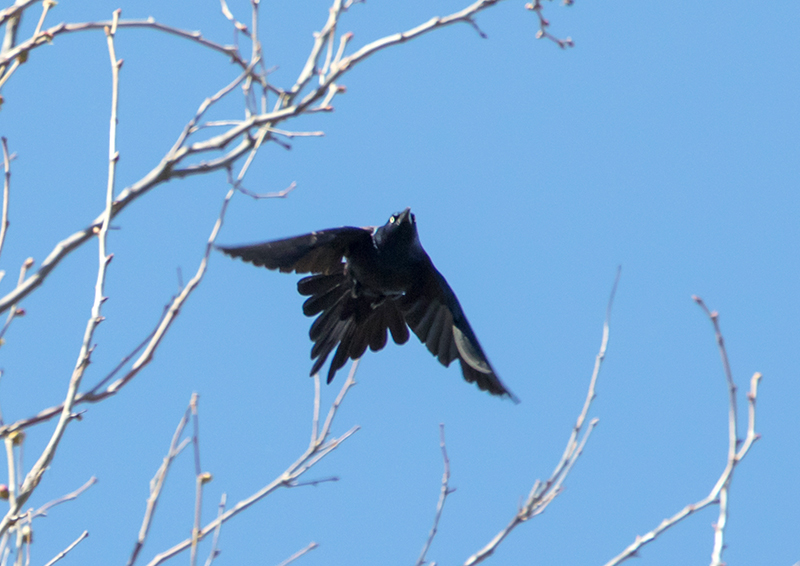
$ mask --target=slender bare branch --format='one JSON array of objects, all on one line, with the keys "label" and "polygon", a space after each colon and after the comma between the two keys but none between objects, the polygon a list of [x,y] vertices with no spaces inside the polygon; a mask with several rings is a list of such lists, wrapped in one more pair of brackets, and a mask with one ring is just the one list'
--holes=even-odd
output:
[{"label": "slender bare branch", "polygon": [[499,545],[516,527],[533,517],[542,513],[561,491],[563,483],[582,452],[591,433],[599,421],[593,418],[581,435],[590,406],[596,395],[595,390],[598,377],[606,352],[609,338],[610,318],[614,299],[620,278],[621,268],[618,268],[607,305],[600,348],[596,358],[585,402],[571,433],[564,452],[549,479],[544,482],[536,480],[525,504],[515,515],[506,527],[499,532],[489,543],[465,562],[465,566],[470,566],[481,562],[493,554]]},{"label": "slender bare branch", "polygon": [[445,428],[443,422],[440,425],[440,447],[442,454],[444,465],[444,469],[441,484],[440,492],[433,524],[432,528],[415,565],[416,566],[421,566],[426,563],[425,558],[429,549],[433,542],[438,530],[438,525],[442,515],[447,496],[456,489],[449,489],[450,468],[450,464],[446,449],[445,436],[444,432]]},{"label": "slender bare branch", "polygon": [[40,516],[46,516],[48,511],[52,508],[63,503],[77,499],[85,491],[97,483],[97,478],[93,476],[83,485],[74,491],[61,497],[47,503],[32,513],[31,517],[32,519]]},{"label": "slender bare branch", "polygon": [[170,467],[173,461],[188,444],[188,440],[180,442],[184,429],[188,422],[191,410],[187,408],[173,435],[168,452],[150,483],[150,491],[143,520],[136,543],[126,566],[131,566],[135,563],[148,535],[154,516],[157,504],[165,482]]},{"label": "slender bare branch", "polygon": [[64,550],[57,555],[47,563],[46,562],[45,566],[51,566],[63,558],[76,546],[87,537],[89,536],[89,531],[84,531],[79,537]]},{"label": "slender bare branch", "polygon": [[5,438],[5,443],[7,460],[8,478],[8,500],[11,507],[16,507],[16,495],[18,491],[18,481],[16,473],[16,460],[14,452],[14,446],[18,443],[20,439],[24,437],[24,433],[18,433],[15,435],[11,435]]},{"label": "slender bare branch", "polygon": [[[525,8],[536,13],[539,23],[539,30],[536,35],[537,40],[544,38],[553,42],[563,49],[570,47],[574,47],[574,41],[569,37],[561,39],[551,34],[548,30],[550,23],[543,15],[543,8],[541,0],[535,0],[526,4],[525,3]],[[574,0],[565,0],[564,4],[568,6],[573,4]]]},{"label": "slender bare branch", "polygon": [[357,431],[359,427],[355,426],[339,437],[328,439],[330,427],[336,412],[343,401],[346,394],[355,382],[354,375],[357,363],[353,362],[349,376],[329,410],[328,418],[319,438],[308,446],[304,453],[278,477],[258,491],[247,498],[240,501],[233,507],[216,518],[190,537],[154,557],[147,566],[155,566],[160,564],[191,547],[195,539],[199,542],[216,530],[218,526],[232,518],[281,487],[291,487],[298,478]]},{"label": "slender bare branch", "polygon": [[311,543],[291,556],[287,559],[281,562],[278,566],[286,566],[291,563],[295,561],[304,555],[311,551],[315,549],[319,546],[316,542],[311,542]]},{"label": "slender bare branch", "polygon": [[763,375],[755,373],[751,379],[751,388],[748,394],[749,408],[749,420],[747,436],[740,450],[736,452],[738,443],[736,421],[736,388],[732,376],[723,337],[720,330],[717,312],[709,310],[700,297],[692,297],[708,316],[714,328],[716,341],[719,349],[729,395],[728,425],[729,431],[729,452],[725,468],[707,496],[699,501],[688,505],[671,517],[663,520],[656,528],[645,534],[637,536],[636,540],[604,566],[615,566],[636,555],[642,547],[653,541],[665,531],[677,524],[687,517],[713,504],[720,504],[718,519],[714,525],[714,542],[711,562],[712,566],[722,566],[722,552],[724,548],[724,531],[727,521],[728,499],[728,488],[732,480],[734,469],[749,451],[753,443],[759,436],[755,431],[755,407],[758,383]]},{"label": "slender bare branch", "polygon": [[[57,36],[71,33],[95,30],[102,30],[113,25],[113,21],[99,21],[97,22],[71,23],[62,23],[44,30],[25,41],[20,43],[0,56],[0,65],[6,64],[11,61],[27,55],[31,50],[52,42]],[[249,66],[234,46],[225,46],[204,38],[200,32],[184,30],[163,24],[150,18],[145,20],[120,20],[116,23],[118,28],[134,28],[151,29],[162,32],[195,42],[205,47],[229,57],[232,62],[245,69]],[[256,75],[254,79],[260,82],[264,80]]]},{"label": "slender bare branch", "polygon": [[33,31],[33,36],[37,36],[41,31],[44,24],[44,21],[48,12],[51,8],[56,6],[55,0],[43,0],[42,5],[42,11],[41,15],[34,32]]},{"label": "slender bare branch", "polygon": [[[2,340],[15,317],[23,315],[25,313],[24,309],[19,309],[15,303],[10,309],[5,322],[0,332],[0,345],[2,344]],[[34,263],[32,258],[27,258],[23,263],[21,267],[18,282],[18,286],[25,278],[28,270]]]},{"label": "slender bare branch", "polygon": [[8,219],[11,174],[10,165],[11,157],[8,150],[7,137],[0,138],[2,142],[4,169],[3,203],[2,216],[0,219],[0,253],[2,253],[2,249],[5,241],[7,230],[9,224]]},{"label": "slender bare branch", "polygon": [[111,28],[106,28],[106,33],[112,69],[112,103],[109,136],[109,169],[104,212],[102,216],[102,221],[97,232],[99,261],[92,309],[86,328],[77,361],[71,377],[60,417],[48,443],[37,461],[28,473],[20,488],[17,499],[0,522],[0,534],[6,531],[38,483],[51,462],[68,424],[72,419],[72,410],[84,372],[89,363],[92,348],[92,338],[97,327],[103,320],[101,309],[105,301],[104,288],[107,268],[112,258],[106,250],[108,228],[111,222],[116,165],[119,156],[116,150],[116,133],[120,60],[116,59],[113,40],[120,11],[116,10]]},{"label": "slender bare branch", "polygon": [[196,566],[197,560],[198,541],[197,537],[201,524],[202,500],[203,487],[211,478],[211,474],[203,474],[200,462],[199,435],[198,403],[199,397],[197,393],[193,393],[190,403],[190,408],[193,426],[192,440],[195,470],[195,504],[190,563],[191,566]]},{"label": "slender bare branch", "polygon": [[19,17],[25,9],[41,0],[16,0],[13,5],[6,8],[0,11],[0,25],[5,24],[11,17]]},{"label": "slender bare branch", "polygon": [[[218,544],[219,538],[220,536],[222,523],[220,522],[215,529],[212,541],[212,546],[204,566],[211,566],[215,558],[219,555]],[[227,495],[223,493],[220,500],[217,517],[219,518],[224,513],[227,499]]]}]

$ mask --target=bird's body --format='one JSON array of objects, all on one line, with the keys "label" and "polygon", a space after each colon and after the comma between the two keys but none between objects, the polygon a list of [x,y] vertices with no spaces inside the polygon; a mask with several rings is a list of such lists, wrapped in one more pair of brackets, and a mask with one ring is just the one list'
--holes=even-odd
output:
[{"label": "bird's body", "polygon": [[348,359],[359,359],[368,347],[375,352],[385,347],[388,329],[396,343],[403,344],[409,339],[408,326],[445,367],[458,357],[465,379],[496,395],[504,395],[518,401],[496,376],[467,320],[455,295],[420,244],[414,215],[407,209],[392,216],[385,226],[365,228],[346,227],[324,230],[290,238],[241,247],[219,247],[223,252],[260,266],[285,272],[313,273],[298,282],[298,293],[309,297],[302,307],[307,316],[319,315],[308,332],[313,342],[311,375],[318,372],[331,352],[336,348],[328,373],[328,383]]}]

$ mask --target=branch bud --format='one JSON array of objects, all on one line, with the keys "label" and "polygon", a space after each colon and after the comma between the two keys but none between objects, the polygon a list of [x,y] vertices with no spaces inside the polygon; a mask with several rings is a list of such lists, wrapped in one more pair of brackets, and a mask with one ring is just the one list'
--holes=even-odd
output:
[{"label": "branch bud", "polygon": [[22,527],[21,532],[22,542],[26,543],[31,544],[33,539],[32,530],[30,525],[27,524]]}]

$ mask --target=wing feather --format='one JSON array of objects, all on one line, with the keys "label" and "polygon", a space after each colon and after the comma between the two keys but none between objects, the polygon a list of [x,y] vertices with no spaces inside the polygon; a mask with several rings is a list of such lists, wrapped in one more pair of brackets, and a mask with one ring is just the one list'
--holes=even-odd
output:
[{"label": "wing feather", "polygon": [[252,264],[287,273],[294,271],[298,273],[320,273],[329,274],[342,270],[342,260],[351,246],[371,243],[372,229],[349,227],[341,227],[311,233],[284,239],[270,241],[252,245],[233,247],[217,246],[221,251],[230,256],[239,258]]},{"label": "wing feather", "polygon": [[475,382],[480,389],[499,395],[505,395],[518,402],[516,396],[508,390],[495,373],[466,317],[456,296],[445,279],[429,261],[428,268],[415,287],[401,300],[401,309],[408,325],[442,365],[448,366],[455,358],[459,359],[464,379],[469,382]]}]

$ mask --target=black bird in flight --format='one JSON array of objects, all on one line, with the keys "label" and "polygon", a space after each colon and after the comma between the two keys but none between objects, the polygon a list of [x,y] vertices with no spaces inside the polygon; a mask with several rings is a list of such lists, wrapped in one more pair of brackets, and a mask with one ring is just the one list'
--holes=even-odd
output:
[{"label": "black bird in flight", "polygon": [[408,326],[445,367],[458,358],[466,381],[476,383],[480,389],[518,401],[497,376],[482,349],[451,287],[433,264],[419,241],[415,217],[408,208],[392,216],[382,227],[342,227],[318,231],[299,236],[240,247],[218,247],[226,254],[256,265],[283,272],[312,273],[298,282],[298,293],[310,297],[302,304],[305,316],[319,315],[310,327],[309,336],[314,343],[310,357],[315,360],[310,375],[318,372],[332,351],[336,348],[327,376],[328,384],[347,360],[361,358],[368,346],[373,352],[382,349],[387,341],[387,328],[397,344],[404,344],[409,338]]}]

